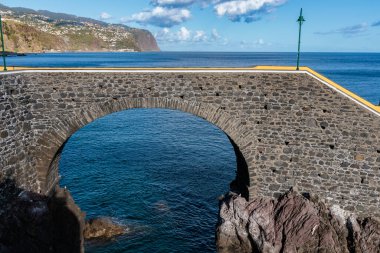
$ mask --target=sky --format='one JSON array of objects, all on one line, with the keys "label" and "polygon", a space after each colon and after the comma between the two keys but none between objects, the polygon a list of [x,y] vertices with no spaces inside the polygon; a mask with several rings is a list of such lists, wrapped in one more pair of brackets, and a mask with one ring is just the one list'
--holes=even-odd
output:
[{"label": "sky", "polygon": [[63,0],[1,0],[0,3],[13,7],[23,7],[60,12],[102,20],[111,23],[120,23],[130,26],[149,30],[156,38],[162,51],[222,51],[235,52],[239,51],[260,52],[292,52],[297,50],[298,32],[298,25],[297,20],[302,7],[305,21],[302,27],[302,51],[309,52],[380,52],[380,0],[226,0]]}]

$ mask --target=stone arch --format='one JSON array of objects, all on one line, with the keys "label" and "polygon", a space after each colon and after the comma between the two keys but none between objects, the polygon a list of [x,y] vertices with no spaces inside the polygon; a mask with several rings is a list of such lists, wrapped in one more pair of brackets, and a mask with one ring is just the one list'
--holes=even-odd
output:
[{"label": "stone arch", "polygon": [[249,199],[249,186],[254,182],[250,182],[250,175],[247,163],[249,153],[248,149],[250,145],[247,136],[249,132],[239,120],[218,106],[211,104],[172,98],[125,98],[114,99],[114,98],[104,103],[94,103],[78,110],[74,110],[65,115],[61,115],[57,117],[52,127],[42,135],[38,141],[33,155],[36,159],[35,168],[37,172],[39,192],[45,194],[49,194],[53,192],[54,186],[59,182],[58,168],[61,152],[67,140],[79,129],[97,119],[112,113],[129,109],[140,108],[160,108],[177,110],[189,113],[204,119],[222,130],[228,137],[234,149],[236,157],[237,163],[236,179],[231,183],[231,189],[235,190],[241,193],[245,198]]}]

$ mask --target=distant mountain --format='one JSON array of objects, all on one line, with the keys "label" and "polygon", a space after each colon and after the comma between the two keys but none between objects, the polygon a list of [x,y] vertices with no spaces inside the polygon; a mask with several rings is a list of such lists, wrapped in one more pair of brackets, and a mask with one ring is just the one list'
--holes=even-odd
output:
[{"label": "distant mountain", "polygon": [[12,8],[0,4],[0,13],[3,18],[6,51],[10,51],[22,53],[35,52],[54,52],[77,51],[160,51],[154,36],[147,30],[133,28],[120,24],[112,24],[88,18],[62,13],[56,13],[44,10],[34,10],[20,7]]}]

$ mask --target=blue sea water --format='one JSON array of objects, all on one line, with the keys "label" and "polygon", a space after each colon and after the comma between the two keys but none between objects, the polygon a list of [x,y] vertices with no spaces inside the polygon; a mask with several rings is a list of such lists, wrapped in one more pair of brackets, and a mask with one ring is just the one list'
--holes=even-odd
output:
[{"label": "blue sea water", "polygon": [[123,252],[147,253],[158,252],[166,253],[173,252],[215,252],[214,236],[218,210],[218,197],[228,191],[230,182],[235,178],[235,154],[227,136],[217,128],[204,120],[192,115],[177,111],[161,109],[133,109],[112,114],[97,120],[81,129],[70,138],[64,149],[60,163],[61,185],[70,189],[76,202],[87,214],[87,218],[103,216],[111,217],[130,229],[127,234],[109,242],[87,245],[86,252],[100,253]]},{"label": "blue sea water", "polygon": [[[177,111],[158,109],[133,109],[112,114],[97,120],[81,129],[72,136],[65,146],[60,164],[61,186],[67,186],[73,194],[75,200],[86,213],[88,217],[108,216],[129,227],[128,233],[111,241],[86,245],[86,252],[94,253],[127,252],[140,253],[163,252],[215,252],[215,226],[217,222],[218,204],[218,197],[228,191],[230,182],[234,179],[236,166],[233,148],[225,134],[209,123],[192,115]],[[217,53],[195,52],[160,52],[158,53],[77,53],[29,55],[25,57],[9,57],[8,62],[10,66],[61,67],[246,67],[260,65],[294,65],[296,54],[292,53]],[[301,63],[314,69],[373,103],[378,103],[380,98],[380,54],[346,53],[303,53]]]}]

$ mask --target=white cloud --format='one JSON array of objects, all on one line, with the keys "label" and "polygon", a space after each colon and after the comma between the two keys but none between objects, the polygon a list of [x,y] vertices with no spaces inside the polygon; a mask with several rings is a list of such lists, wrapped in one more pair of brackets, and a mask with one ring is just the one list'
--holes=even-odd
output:
[{"label": "white cloud", "polygon": [[174,8],[167,8],[159,6],[151,10],[138,13],[134,14],[128,18],[122,18],[122,23],[133,22],[139,23],[144,25],[148,24],[161,27],[171,27],[182,23],[191,18],[191,13],[190,11],[186,9]]},{"label": "white cloud", "polygon": [[227,16],[230,20],[235,21],[241,21],[242,19],[246,22],[251,22],[256,21],[260,19],[262,14],[271,12],[274,8],[283,4],[288,0],[229,0],[225,1],[221,0],[215,4],[214,9],[218,16]]},{"label": "white cloud", "polygon": [[112,17],[109,13],[105,12],[102,12],[99,17],[100,17],[101,20],[107,20],[112,18]]},{"label": "white cloud", "polygon": [[250,48],[258,48],[266,46],[271,46],[271,43],[267,43],[264,39],[260,38],[254,41],[248,41],[242,40],[240,43],[240,47],[243,48],[249,49]]},{"label": "white cloud", "polygon": [[190,39],[191,33],[186,27],[181,27],[179,31],[177,33],[179,42],[180,41],[186,41]]},{"label": "white cloud", "polygon": [[210,6],[208,5],[213,5],[221,2],[230,1],[228,0],[198,0],[198,1],[202,7],[205,7],[203,8]]},{"label": "white cloud", "polygon": [[229,1],[231,0],[150,0],[150,3],[155,6],[175,7],[181,7],[190,6],[194,4],[198,4],[203,8],[205,8],[211,5],[213,5],[222,2]]},{"label": "white cloud", "polygon": [[256,45],[264,45],[265,43],[265,41],[261,38],[256,41],[255,42]]},{"label": "white cloud", "polygon": [[217,39],[213,38],[213,33],[217,32],[214,28],[210,33],[204,32],[206,31],[200,30],[192,31],[185,27],[181,27],[178,31],[172,31],[168,28],[164,28],[155,34],[155,38],[160,42],[165,43],[204,43],[208,44],[223,43],[224,46],[229,41],[218,34],[219,37]]},{"label": "white cloud", "polygon": [[221,37],[216,29],[214,29],[216,28],[212,29],[211,33],[211,37],[213,40],[217,40],[221,38]]},{"label": "white cloud", "polygon": [[230,42],[227,38],[224,38],[222,44],[224,46],[228,45]]},{"label": "white cloud", "polygon": [[202,41],[207,41],[208,38],[207,37],[206,33],[204,31],[200,30],[198,31],[196,31],[194,36],[193,39],[193,40],[197,42]]},{"label": "white cloud", "polygon": [[151,0],[151,4],[159,6],[179,7],[188,6],[193,4],[196,0]]},{"label": "white cloud", "polygon": [[[132,15],[132,16],[120,19],[122,23],[134,22],[146,25],[152,25],[160,27],[170,27],[184,23],[191,18],[191,13],[188,8],[193,4],[197,4],[204,8],[212,6],[218,16],[226,16],[232,21],[236,22],[239,21],[244,21],[248,23],[259,20],[261,19],[263,15],[272,12],[277,7],[287,2],[289,0],[150,0],[150,4],[154,6],[152,10],[146,10]],[[211,38],[218,38],[215,33]],[[104,18],[108,18],[108,15],[104,15]]]},{"label": "white cloud", "polygon": [[323,35],[338,34],[342,34],[342,35],[350,37],[351,36],[362,34],[368,31],[369,27],[370,26],[366,23],[362,23],[356,25],[345,27],[338,29],[322,32],[316,32],[315,34]]},{"label": "white cloud", "polygon": [[163,35],[169,34],[170,33],[170,29],[168,28],[163,28],[161,31]]},{"label": "white cloud", "polygon": [[167,42],[168,43],[176,41],[176,39],[175,35],[171,32],[169,28],[163,28],[163,29],[159,31],[154,35],[157,41],[163,42]]},{"label": "white cloud", "polygon": [[188,41],[191,41],[192,37],[191,39],[192,32],[188,29],[185,27],[181,27],[180,29],[175,32],[172,31],[168,28],[164,28],[155,34],[155,37],[158,41],[168,43],[176,43]]}]

